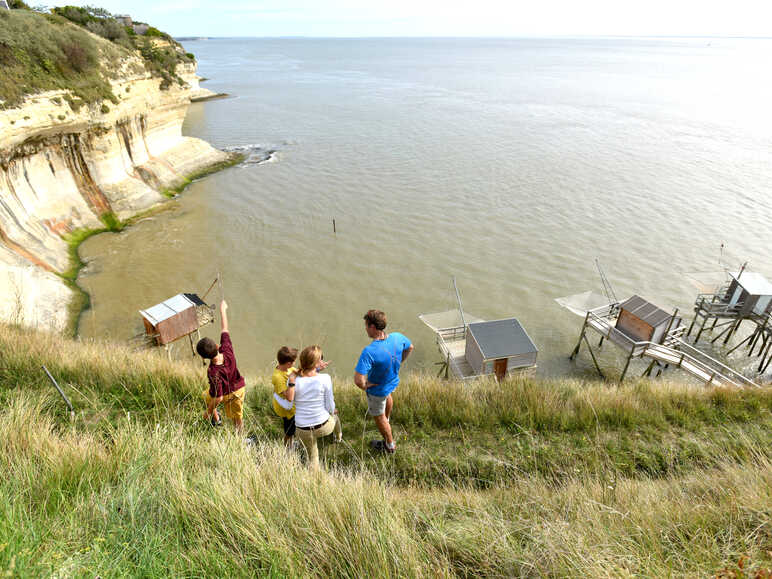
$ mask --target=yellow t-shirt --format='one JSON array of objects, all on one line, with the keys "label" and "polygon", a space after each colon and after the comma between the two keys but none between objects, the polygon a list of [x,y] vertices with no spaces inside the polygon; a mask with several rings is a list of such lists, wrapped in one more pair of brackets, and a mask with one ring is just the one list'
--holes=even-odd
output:
[{"label": "yellow t-shirt", "polygon": [[[290,373],[299,371],[292,366],[289,370],[283,371],[276,368],[272,375],[272,381],[274,392],[281,396],[287,388],[287,381]],[[295,414],[295,410],[294,406],[289,410],[283,409],[273,397],[272,398],[273,409],[277,415],[283,418],[292,418]]]}]

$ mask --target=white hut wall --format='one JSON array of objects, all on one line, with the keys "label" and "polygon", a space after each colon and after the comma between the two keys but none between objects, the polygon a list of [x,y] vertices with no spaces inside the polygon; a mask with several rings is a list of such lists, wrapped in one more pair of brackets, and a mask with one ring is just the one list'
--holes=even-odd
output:
[{"label": "white hut wall", "polygon": [[465,356],[467,361],[476,374],[484,374],[483,355],[479,346],[472,333],[468,329],[466,333]]},{"label": "white hut wall", "polygon": [[760,296],[753,308],[753,312],[759,315],[763,315],[766,313],[772,313],[772,296]]}]

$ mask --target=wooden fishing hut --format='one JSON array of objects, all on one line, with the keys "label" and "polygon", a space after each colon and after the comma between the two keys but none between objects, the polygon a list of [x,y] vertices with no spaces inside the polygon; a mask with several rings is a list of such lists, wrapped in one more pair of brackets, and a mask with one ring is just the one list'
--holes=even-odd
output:
[{"label": "wooden fishing hut", "polygon": [[508,372],[518,369],[534,367],[537,361],[538,349],[520,323],[516,318],[509,318],[501,320],[484,321],[468,324],[465,343],[465,358],[475,374],[480,376],[494,374],[500,382]]},{"label": "wooden fishing hut", "polygon": [[199,333],[200,327],[214,321],[214,308],[206,304],[198,295],[191,293],[181,293],[147,309],[139,311],[144,324],[146,340],[153,342],[159,346],[167,346],[178,339],[188,336],[192,347],[192,333]]},{"label": "wooden fishing hut", "polygon": [[695,315],[687,333],[688,337],[699,319],[703,319],[694,341],[698,341],[706,327],[712,321],[708,329],[711,334],[717,329],[722,330],[710,340],[714,343],[723,337],[723,344],[727,344],[729,340],[737,331],[743,322],[747,320],[754,324],[754,330],[733,348],[729,352],[730,354],[745,344],[749,344],[748,355],[752,356],[758,344],[759,348],[756,355],[760,357],[759,372],[764,373],[772,360],[772,284],[762,274],[745,270],[744,265],[739,272],[729,274],[729,283],[712,292],[699,294],[696,299],[694,309]]},{"label": "wooden fishing hut", "polygon": [[[573,360],[579,352],[583,341],[586,345],[596,369],[601,377],[605,378],[587,336],[588,328],[600,334],[599,349],[606,339],[627,353],[627,359],[619,381],[624,379],[633,358],[646,358],[651,361],[642,376],[650,376],[656,367],[658,374],[670,366],[679,368],[691,374],[706,385],[730,385],[738,387],[759,386],[740,373],[683,342],[681,338],[685,328],[676,308],[672,314],[639,296],[635,295],[621,303],[612,303],[584,311],[584,323],[576,346],[569,357]],[[583,313],[577,305],[585,299],[586,293],[555,300],[574,313]]]},{"label": "wooden fishing hut", "polygon": [[538,353],[537,348],[519,321],[515,318],[486,321],[464,312],[460,296],[454,278],[453,282],[459,309],[436,313],[419,315],[419,319],[436,333],[436,340],[444,361],[437,363],[441,366],[438,376],[444,374],[447,379],[450,369],[459,378],[463,380],[494,374],[500,382],[508,372],[520,369],[535,367]]}]

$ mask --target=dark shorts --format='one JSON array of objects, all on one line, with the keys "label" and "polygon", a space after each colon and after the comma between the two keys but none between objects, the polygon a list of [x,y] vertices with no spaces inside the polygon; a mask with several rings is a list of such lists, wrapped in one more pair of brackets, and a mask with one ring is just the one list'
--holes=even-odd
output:
[{"label": "dark shorts", "polygon": [[282,418],[283,422],[283,429],[286,436],[294,436],[296,429],[295,420],[294,416],[291,418]]}]

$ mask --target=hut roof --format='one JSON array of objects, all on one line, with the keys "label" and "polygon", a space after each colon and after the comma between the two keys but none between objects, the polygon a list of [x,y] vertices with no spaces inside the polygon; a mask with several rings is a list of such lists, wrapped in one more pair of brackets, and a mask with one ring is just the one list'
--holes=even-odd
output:
[{"label": "hut roof", "polygon": [[154,326],[163,321],[197,304],[189,298],[187,294],[179,294],[164,301],[145,310],[140,310],[140,314]]},{"label": "hut roof", "polygon": [[516,318],[506,319],[473,323],[468,324],[468,330],[473,336],[481,349],[484,359],[498,359],[522,354],[539,352],[538,350]]},{"label": "hut roof", "polygon": [[737,281],[739,285],[743,287],[749,294],[763,296],[772,295],[772,284],[761,274],[753,272],[743,271],[744,272],[730,273],[730,276]]},{"label": "hut roof", "polygon": [[656,327],[663,323],[667,322],[673,315],[665,311],[637,295],[634,295],[620,305],[620,308],[626,310],[651,326]]}]

